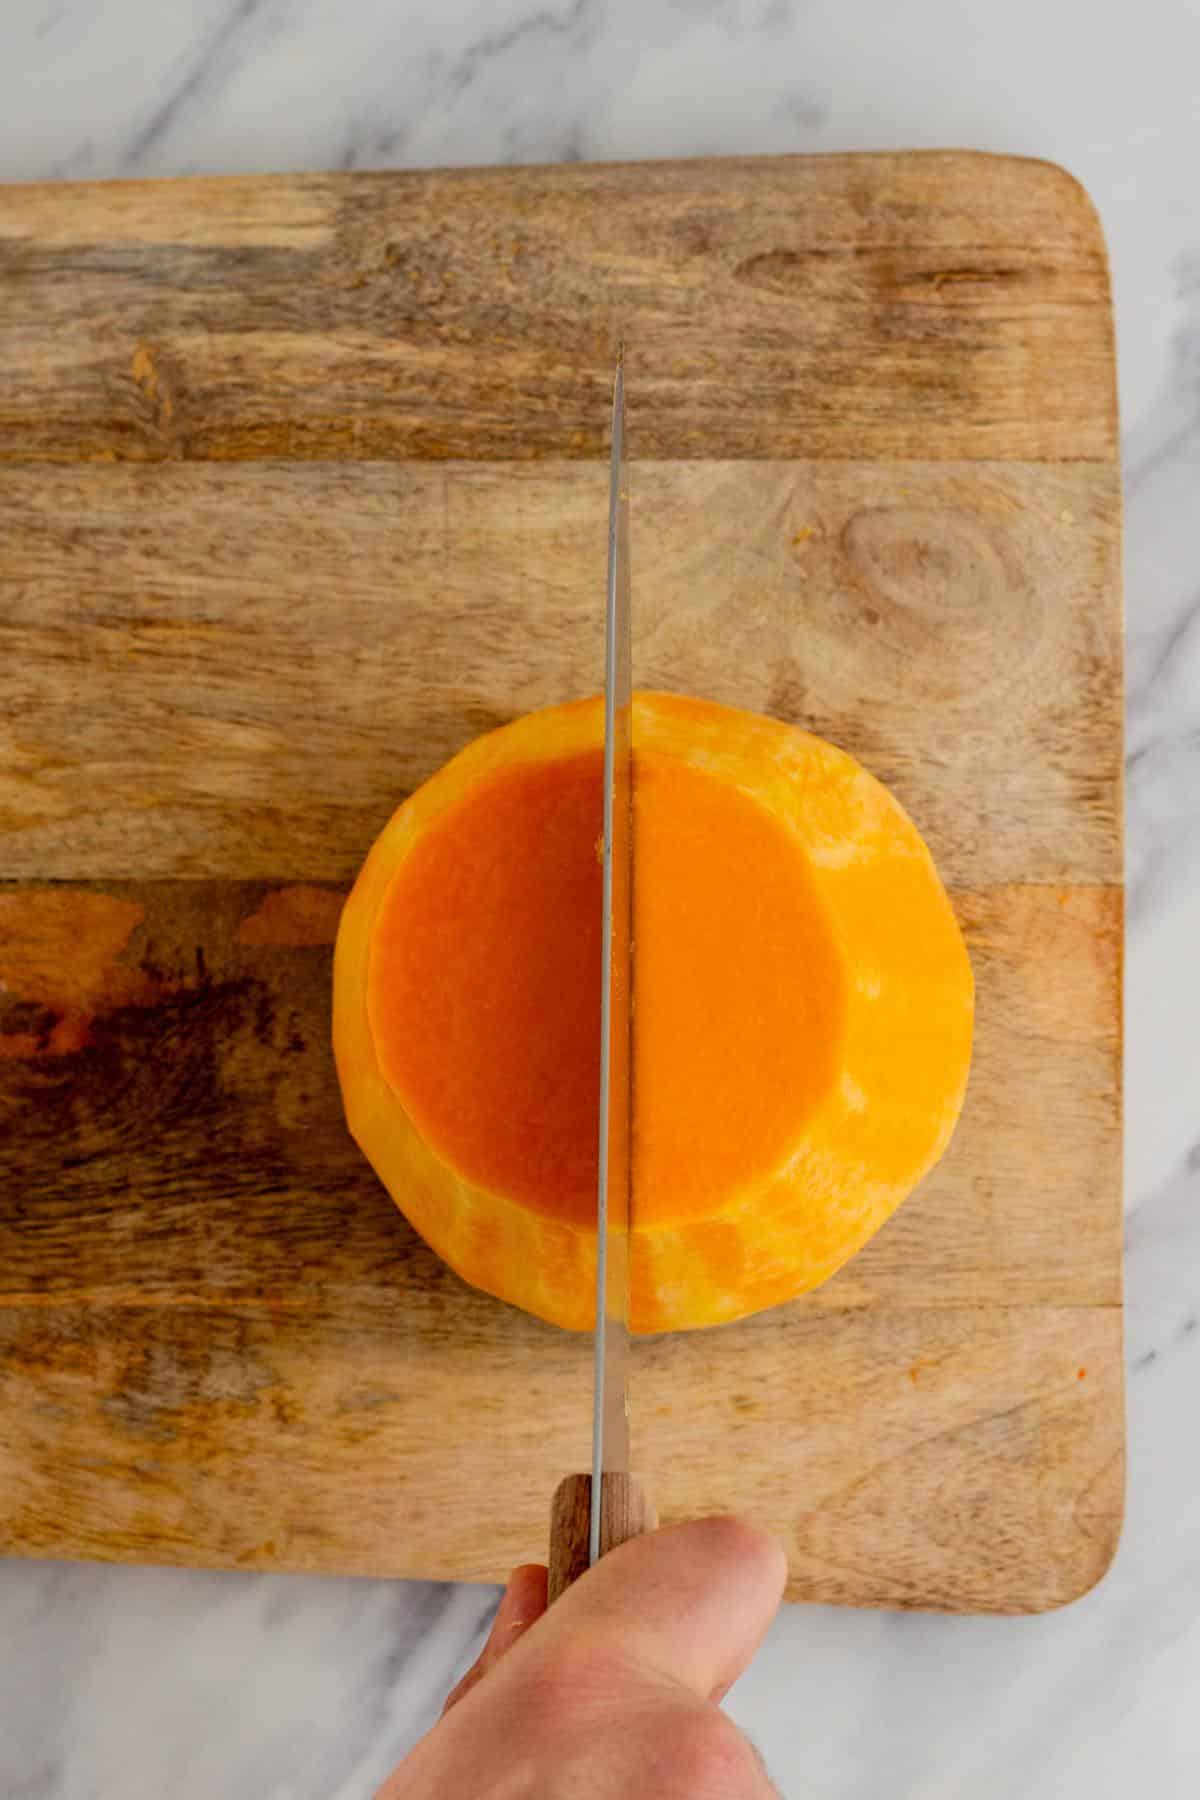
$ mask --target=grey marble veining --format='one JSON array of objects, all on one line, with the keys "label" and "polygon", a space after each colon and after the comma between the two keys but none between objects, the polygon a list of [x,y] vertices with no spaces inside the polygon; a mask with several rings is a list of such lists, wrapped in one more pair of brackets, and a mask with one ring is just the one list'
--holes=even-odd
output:
[{"label": "grey marble veining", "polygon": [[[729,1704],[761,1744],[789,1800],[1103,1799],[1135,1793],[1171,1800],[1200,1792],[1200,1160],[1200,121],[1200,10],[1188,0],[1085,6],[1078,0],[1017,0],[987,9],[953,0],[638,0],[443,0],[435,7],[376,0],[8,0],[0,15],[0,180],[965,144],[1060,159],[1089,185],[1108,230],[1117,299],[1127,507],[1128,707],[1128,1309],[1130,1496],[1124,1543],[1112,1573],[1094,1594],[1062,1613],[1031,1620],[962,1620],[789,1608]],[[27,1800],[362,1800],[427,1723],[482,1636],[494,1594],[471,1588],[8,1563],[0,1566],[0,1794]]]}]

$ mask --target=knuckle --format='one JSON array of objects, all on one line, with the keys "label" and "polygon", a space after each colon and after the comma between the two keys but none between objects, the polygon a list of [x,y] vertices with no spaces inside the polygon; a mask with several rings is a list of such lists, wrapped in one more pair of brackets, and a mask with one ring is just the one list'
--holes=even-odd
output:
[{"label": "knuckle", "polygon": [[680,1794],[687,1794],[693,1800],[738,1800],[761,1793],[761,1766],[751,1744],[731,1721],[714,1706],[697,1707],[676,1723],[670,1738],[668,1753],[670,1770]]}]

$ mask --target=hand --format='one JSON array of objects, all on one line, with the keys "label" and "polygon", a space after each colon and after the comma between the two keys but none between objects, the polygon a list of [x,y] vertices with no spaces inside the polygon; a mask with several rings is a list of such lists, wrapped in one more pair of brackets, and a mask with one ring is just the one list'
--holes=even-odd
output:
[{"label": "hand", "polygon": [[481,1657],[448,1699],[443,1717],[379,1791],[376,1800],[768,1800],[776,1794],[756,1751],[716,1704],[748,1664],[775,1613],[787,1574],[783,1553],[773,1541],[734,1519],[708,1519],[663,1530],[633,1540],[610,1553],[546,1612],[546,1569],[524,1565],[511,1579]]}]

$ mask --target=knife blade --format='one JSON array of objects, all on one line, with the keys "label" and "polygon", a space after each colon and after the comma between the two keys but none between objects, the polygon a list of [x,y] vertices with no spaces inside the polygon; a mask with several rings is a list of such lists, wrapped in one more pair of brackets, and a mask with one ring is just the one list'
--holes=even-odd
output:
[{"label": "knife blade", "polygon": [[628,1474],[629,1254],[632,1077],[631,1032],[633,828],[632,811],[632,666],[629,496],[624,454],[624,355],[621,346],[614,381],[611,447],[606,605],[602,967],[601,986],[599,1146],[592,1473],[589,1527],[589,1565],[601,1555],[601,1501],[604,1474]]},{"label": "knife blade", "polygon": [[551,1601],[610,1549],[656,1523],[641,1490],[631,1475],[628,1401],[630,1260],[629,1241],[632,1185],[633,1059],[633,891],[634,867],[630,509],[625,453],[624,350],[622,345],[614,377],[610,474],[605,646],[605,702],[599,1132],[592,1464],[591,1475],[568,1476],[556,1489],[551,1518],[549,1593]]}]

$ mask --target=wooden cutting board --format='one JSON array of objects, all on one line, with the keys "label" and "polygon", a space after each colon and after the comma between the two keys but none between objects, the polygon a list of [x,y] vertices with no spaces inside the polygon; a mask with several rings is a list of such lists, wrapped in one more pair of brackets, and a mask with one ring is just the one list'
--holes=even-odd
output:
[{"label": "wooden cutting board", "polygon": [[343,1130],[328,1040],[330,957],[341,897],[374,835],[404,794],[481,729],[600,685],[608,393],[616,338],[629,340],[637,679],[771,712],[829,735],[893,786],[930,841],[966,931],[978,979],[978,1038],[967,1109],[947,1160],[860,1256],[817,1294],[733,1327],[639,1343],[634,1386],[635,1459],[664,1518],[739,1507],[780,1533],[798,1599],[964,1610],[1045,1609],[1084,1592],[1111,1560],[1123,1490],[1120,1210],[1121,711],[1120,512],[1109,283],[1098,221],[1078,185],[1045,163],[932,154],[7,189],[0,201],[0,1543],[24,1554],[488,1579],[544,1552],[550,1491],[589,1456],[590,1346],[465,1288],[413,1236]]}]

